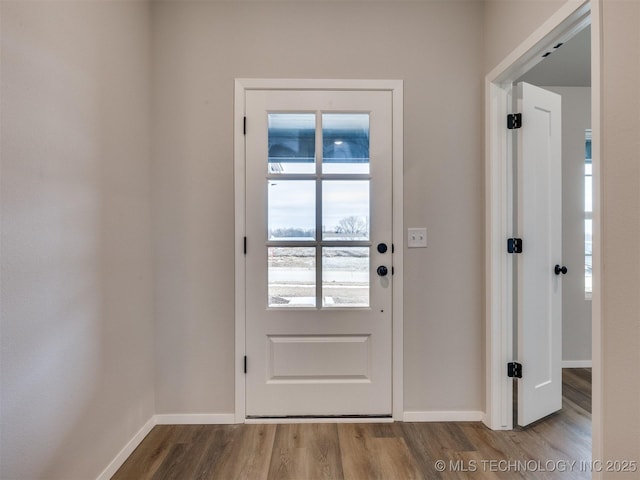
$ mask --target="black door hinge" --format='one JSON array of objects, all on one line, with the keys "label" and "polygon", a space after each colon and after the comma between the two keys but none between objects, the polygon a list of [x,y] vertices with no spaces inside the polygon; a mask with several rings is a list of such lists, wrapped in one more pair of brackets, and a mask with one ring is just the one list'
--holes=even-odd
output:
[{"label": "black door hinge", "polygon": [[244,356],[244,374],[248,373],[247,372],[247,356]]},{"label": "black door hinge", "polygon": [[514,362],[509,362],[508,365],[508,372],[507,370],[508,377],[513,378],[522,378],[522,366],[520,363]]},{"label": "black door hinge", "polygon": [[522,253],[523,251],[523,240],[520,238],[509,238],[507,241],[507,249],[508,253],[512,254],[517,253]]},{"label": "black door hinge", "polygon": [[247,131],[247,119],[246,115],[243,119],[243,134],[246,135]]},{"label": "black door hinge", "polygon": [[521,128],[522,124],[522,115],[521,113],[518,113],[514,114],[509,114],[507,117],[507,128],[510,129],[517,129]]},{"label": "black door hinge", "polygon": [[247,239],[246,235],[243,239],[243,251],[246,256],[247,253]]}]

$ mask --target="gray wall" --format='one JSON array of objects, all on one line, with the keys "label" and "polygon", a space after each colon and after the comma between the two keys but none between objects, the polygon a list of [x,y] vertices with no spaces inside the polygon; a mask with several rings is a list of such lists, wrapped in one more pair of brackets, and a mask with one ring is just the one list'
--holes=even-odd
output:
[{"label": "gray wall", "polygon": [[1,164],[1,302],[0,479],[94,479],[154,413],[152,280],[150,231],[149,130],[148,119],[149,25],[148,6],[141,2],[1,2],[0,146]]},{"label": "gray wall", "polygon": [[234,410],[234,337],[233,84],[235,77],[318,78],[396,78],[404,80],[405,226],[428,226],[429,248],[405,250],[405,303],[405,410],[483,410],[483,272],[482,33],[483,7],[481,2],[320,3],[228,2],[153,2],[154,157],[153,181],[156,266],[157,409],[159,413],[222,413]]},{"label": "gray wall", "polygon": [[[640,247],[640,141],[640,28],[640,1],[603,1],[603,26],[602,117],[602,252],[604,263],[602,274],[602,355],[603,360],[602,379],[602,422],[603,458],[640,459],[640,375],[631,373],[640,363]],[[637,473],[611,474],[605,478],[628,479],[637,478]]]},{"label": "gray wall", "polygon": [[489,73],[496,66],[510,53],[565,3],[568,0],[484,0],[484,56],[485,74]]}]

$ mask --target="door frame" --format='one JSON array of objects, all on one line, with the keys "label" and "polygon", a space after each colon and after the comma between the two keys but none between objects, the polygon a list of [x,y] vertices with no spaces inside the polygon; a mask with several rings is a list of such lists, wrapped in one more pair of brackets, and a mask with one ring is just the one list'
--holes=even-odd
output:
[{"label": "door frame", "polygon": [[392,241],[398,248],[394,249],[392,264],[396,269],[393,283],[392,304],[392,412],[394,421],[402,421],[403,415],[403,250],[404,243],[403,228],[403,80],[348,80],[326,79],[259,79],[237,78],[235,82],[234,107],[234,163],[235,217],[235,417],[236,423],[246,423],[246,391],[244,369],[244,357],[246,353],[246,313],[245,309],[246,289],[244,243],[245,231],[246,168],[244,126],[246,91],[251,90],[316,90],[389,91],[392,95]]},{"label": "door frame", "polygon": [[601,304],[600,272],[602,267],[601,248],[601,139],[600,135],[601,95],[601,0],[568,1],[485,77],[485,253],[486,309],[485,313],[486,355],[485,361],[486,401],[485,424],[496,431],[513,429],[512,380],[506,376],[506,363],[512,361],[513,293],[512,256],[506,253],[506,239],[512,235],[511,204],[509,197],[511,190],[511,173],[508,160],[512,154],[506,125],[506,115],[511,112],[511,84],[542,59],[541,55],[572,36],[590,22],[592,26],[591,41],[592,108],[593,206],[593,284],[592,309],[593,383],[592,426],[593,458],[601,458],[602,446],[601,381]]}]

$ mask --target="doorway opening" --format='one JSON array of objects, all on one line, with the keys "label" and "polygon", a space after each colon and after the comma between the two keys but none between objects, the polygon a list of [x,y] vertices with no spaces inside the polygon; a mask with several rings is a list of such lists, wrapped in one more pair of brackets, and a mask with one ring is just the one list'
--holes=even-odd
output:
[{"label": "doorway opening", "polygon": [[[512,113],[513,85],[546,57],[554,58],[548,52],[560,51],[562,46],[591,24],[591,45],[597,47],[600,41],[600,16],[597,10],[592,11],[590,2],[566,4],[486,77],[487,132],[486,153],[486,194],[487,230],[486,234],[487,302],[487,371],[487,408],[485,422],[491,429],[508,430],[513,429],[513,380],[507,376],[507,364],[514,361],[514,312],[518,304],[514,300],[514,256],[507,253],[507,239],[515,237],[514,222],[516,205],[510,200],[515,193],[510,179],[514,173],[509,162],[515,149],[505,125],[507,114]],[[601,388],[599,374],[600,329],[599,254],[599,133],[599,48],[592,48],[590,54],[591,62],[591,137],[593,196],[591,219],[593,231],[591,259],[592,258],[592,357],[593,378],[592,433],[594,459],[600,449],[600,434],[599,393]],[[587,364],[572,363],[568,357],[565,366],[583,367]],[[584,270],[586,244],[583,236],[583,259],[580,264]],[[585,173],[585,161],[583,156],[582,167]],[[586,222],[584,212],[581,222]],[[581,298],[586,299],[584,289]],[[580,273],[579,265],[575,270]]]},{"label": "doorway opening", "polygon": [[[551,95],[559,95],[561,103],[561,121],[560,125],[561,153],[555,174],[559,176],[557,198],[551,207],[560,217],[552,237],[559,241],[555,270],[549,276],[559,290],[558,311],[554,314],[560,323],[561,339],[559,343],[559,357],[561,377],[564,381],[562,388],[563,403],[558,402],[555,409],[575,407],[574,399],[589,415],[591,408],[592,329],[591,320],[592,298],[592,229],[593,215],[591,135],[591,27],[588,23],[582,30],[561,44],[556,44],[550,52],[545,52],[543,60],[515,81],[514,88],[523,83],[532,85]],[[520,358],[518,350],[518,320],[514,324],[514,358]],[[523,425],[522,421],[518,421],[518,393],[514,389],[514,424]],[[515,214],[513,221],[518,231],[519,214]],[[553,184],[552,179],[542,178],[541,184]],[[516,206],[521,195],[516,192],[514,199]],[[519,381],[514,378],[514,388]],[[518,291],[527,287],[520,285]],[[513,150],[521,153],[520,147]],[[519,205],[513,212],[521,210]],[[518,279],[518,271],[513,276]],[[516,319],[520,315],[516,309]],[[519,265],[514,262],[517,271]]]}]

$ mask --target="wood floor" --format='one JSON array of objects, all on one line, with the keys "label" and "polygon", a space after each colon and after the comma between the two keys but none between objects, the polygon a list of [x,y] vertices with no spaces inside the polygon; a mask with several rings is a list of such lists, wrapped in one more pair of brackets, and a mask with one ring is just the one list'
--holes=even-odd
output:
[{"label": "wood floor", "polygon": [[563,410],[526,428],[505,432],[491,431],[479,422],[447,423],[333,424],[231,425],[186,425],[156,426],[114,476],[113,480],[174,479],[187,480],[210,479],[358,479],[434,479],[590,479],[591,475],[587,468],[591,458],[591,369],[565,369],[563,375]]}]

